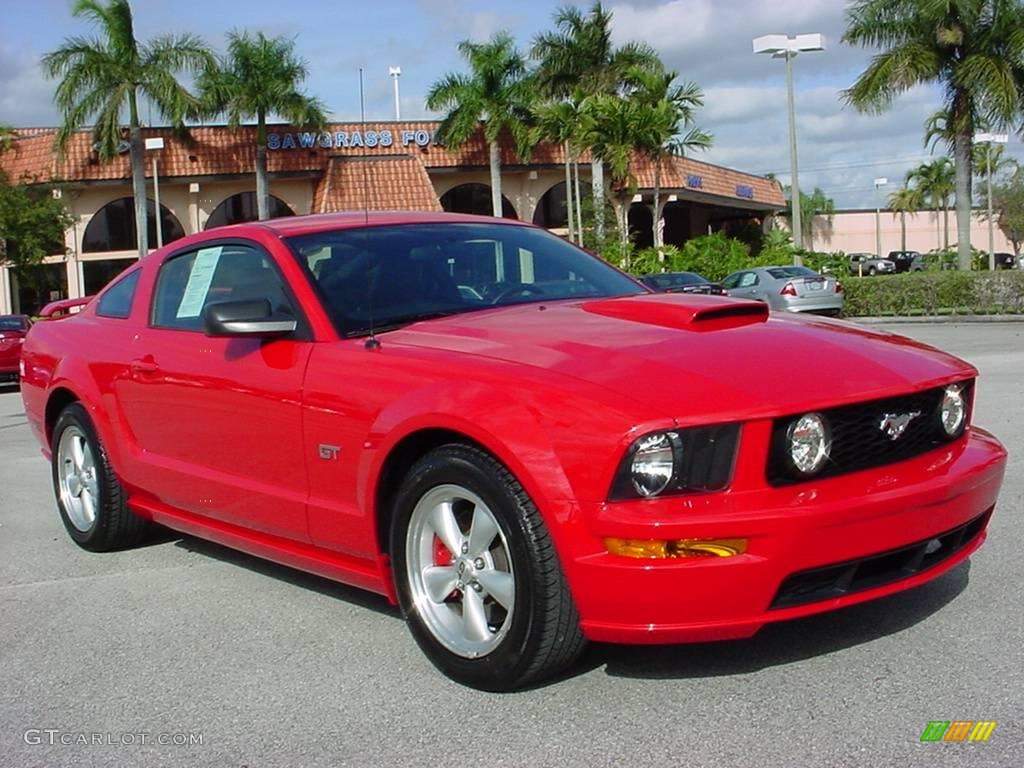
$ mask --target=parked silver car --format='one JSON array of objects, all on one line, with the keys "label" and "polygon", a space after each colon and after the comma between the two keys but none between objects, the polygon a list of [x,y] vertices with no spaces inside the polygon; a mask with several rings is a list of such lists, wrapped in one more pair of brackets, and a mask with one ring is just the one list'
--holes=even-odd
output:
[{"label": "parked silver car", "polygon": [[799,266],[769,266],[737,271],[726,277],[721,283],[730,296],[765,301],[772,310],[837,315],[842,311],[844,295],[842,286],[834,276],[819,274],[808,268]]},{"label": "parked silver car", "polygon": [[896,266],[895,262],[888,259],[880,258],[870,253],[852,253],[848,254],[850,272],[852,275],[871,276],[878,274],[893,274],[896,270]]}]

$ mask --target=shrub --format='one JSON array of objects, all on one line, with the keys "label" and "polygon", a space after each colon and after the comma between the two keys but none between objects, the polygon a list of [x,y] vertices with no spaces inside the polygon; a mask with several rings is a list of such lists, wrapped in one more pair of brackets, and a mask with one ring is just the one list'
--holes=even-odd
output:
[{"label": "shrub", "polygon": [[867,316],[969,314],[1024,313],[1024,272],[1012,271],[985,273],[950,271],[927,271],[889,276],[844,279],[845,297],[844,315],[853,317]]},{"label": "shrub", "polygon": [[732,272],[751,266],[755,262],[750,258],[748,246],[721,233],[715,233],[689,240],[683,246],[676,261],[672,264],[672,271],[690,271],[695,272],[712,281],[719,281]]}]

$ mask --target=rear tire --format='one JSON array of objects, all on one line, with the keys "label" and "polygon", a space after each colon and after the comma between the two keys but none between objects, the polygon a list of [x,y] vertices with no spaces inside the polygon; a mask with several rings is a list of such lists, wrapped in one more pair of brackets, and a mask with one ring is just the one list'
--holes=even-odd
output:
[{"label": "rear tire", "polygon": [[392,515],[391,550],[399,602],[414,638],[434,665],[453,680],[481,690],[508,691],[551,677],[574,662],[585,647],[577,613],[548,530],[532,500],[508,470],[485,451],[467,445],[453,444],[436,448],[417,462],[402,481]]},{"label": "rear tire", "polygon": [[111,466],[105,449],[85,408],[78,402],[69,405],[62,411],[53,430],[52,445],[52,478],[60,516],[71,538],[84,549],[96,552],[127,548],[141,541],[150,524],[127,508],[126,495]]}]

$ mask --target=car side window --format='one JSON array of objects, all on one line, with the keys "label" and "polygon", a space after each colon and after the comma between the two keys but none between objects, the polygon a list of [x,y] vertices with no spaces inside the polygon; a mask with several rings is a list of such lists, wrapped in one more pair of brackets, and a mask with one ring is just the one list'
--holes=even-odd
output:
[{"label": "car side window", "polygon": [[756,286],[759,281],[755,272],[747,272],[742,275],[738,287],[742,288]]},{"label": "car side window", "polygon": [[730,275],[723,280],[721,284],[723,288],[727,289],[732,289],[737,287],[740,279],[743,273],[736,273],[731,275]]},{"label": "car side window", "polygon": [[103,293],[97,307],[97,315],[109,318],[124,319],[129,318],[141,270],[137,269],[129,274],[119,279]]},{"label": "car side window", "polygon": [[209,305],[220,302],[265,299],[270,302],[272,312],[295,315],[282,280],[269,256],[254,246],[234,244],[207,247],[177,255],[169,259],[161,266],[154,294],[151,322],[154,327],[182,330],[201,331],[203,310]]}]

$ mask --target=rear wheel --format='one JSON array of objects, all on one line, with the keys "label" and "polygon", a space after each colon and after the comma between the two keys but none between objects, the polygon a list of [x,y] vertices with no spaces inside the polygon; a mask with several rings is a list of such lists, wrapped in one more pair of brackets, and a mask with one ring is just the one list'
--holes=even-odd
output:
[{"label": "rear wheel", "polygon": [[125,548],[135,544],[142,538],[148,527],[147,521],[134,515],[127,507],[125,494],[109,462],[106,452],[86,411],[79,403],[73,403],[64,408],[53,430],[52,475],[59,512],[69,535],[79,546],[91,551],[106,551]]},{"label": "rear wheel", "polygon": [[534,504],[508,470],[488,454],[474,447],[454,444],[436,449],[417,462],[401,484],[394,509],[391,543],[398,597],[413,635],[430,660],[448,676],[464,684],[494,692],[515,689],[553,675],[573,662],[585,646],[577,614],[549,534]]},{"label": "rear wheel", "polygon": [[873,276],[877,274],[877,271],[875,267],[870,267],[868,271],[869,276]]}]

